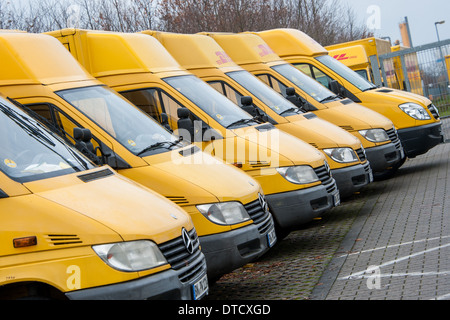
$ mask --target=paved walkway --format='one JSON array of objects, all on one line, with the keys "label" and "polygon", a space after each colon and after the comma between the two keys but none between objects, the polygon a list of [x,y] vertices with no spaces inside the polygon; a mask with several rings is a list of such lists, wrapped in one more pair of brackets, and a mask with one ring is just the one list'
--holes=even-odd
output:
[{"label": "paved walkway", "polygon": [[[450,143],[445,143],[434,148],[426,154],[407,161],[392,179],[373,183],[319,220],[314,221],[301,230],[293,232],[259,260],[222,277],[211,289],[208,300],[243,300],[247,299],[270,300],[322,300],[415,299],[450,299],[450,189]],[[443,120],[444,133],[450,140],[450,117]]]}]

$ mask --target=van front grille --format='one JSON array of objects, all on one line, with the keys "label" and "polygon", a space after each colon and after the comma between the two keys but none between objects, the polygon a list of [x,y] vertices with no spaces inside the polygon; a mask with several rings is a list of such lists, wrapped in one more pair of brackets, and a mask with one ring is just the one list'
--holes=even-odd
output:
[{"label": "van front grille", "polygon": [[273,224],[273,220],[271,219],[271,215],[269,211],[265,211],[262,206],[259,200],[256,200],[252,202],[245,205],[244,206],[244,207],[256,226],[258,227],[258,232],[259,230],[260,234],[264,234],[268,232],[271,228]]},{"label": "van front grille", "polygon": [[367,161],[366,160],[366,156],[365,152],[363,148],[359,148],[361,149],[357,149],[356,152],[361,162]]},{"label": "van front grille", "polygon": [[193,244],[193,252],[189,253],[183,240],[182,236],[159,245],[159,248],[168,262],[174,270],[180,270],[179,278],[181,282],[187,282],[195,278],[206,270],[206,263],[204,258],[200,260],[198,259],[201,255],[199,240],[195,229],[194,227],[192,230],[188,232],[190,240]]},{"label": "van front grille", "polygon": [[327,192],[330,193],[334,192],[337,188],[336,184],[334,180],[331,175],[331,173],[328,168],[325,165],[320,167],[314,168],[314,170],[319,179],[326,188]]},{"label": "van front grille", "polygon": [[397,150],[400,150],[401,148],[401,142],[398,136],[397,131],[393,128],[389,130],[386,130],[386,132],[388,136],[391,141],[395,146]]},{"label": "van front grille", "polygon": [[435,104],[430,104],[428,107],[429,110],[433,116],[436,120],[440,118],[440,116],[438,110],[434,105]]}]

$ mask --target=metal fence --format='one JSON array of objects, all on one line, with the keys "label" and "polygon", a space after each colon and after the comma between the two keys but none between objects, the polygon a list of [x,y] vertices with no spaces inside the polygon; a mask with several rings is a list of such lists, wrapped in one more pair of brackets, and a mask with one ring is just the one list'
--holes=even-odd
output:
[{"label": "metal fence", "polygon": [[450,84],[449,80],[450,76],[450,39],[411,48],[407,48],[379,56],[378,59],[371,59],[372,70],[381,70],[381,76],[374,75],[374,82],[378,85],[383,85],[389,87],[416,93],[428,97],[438,109],[442,116],[450,116]]}]

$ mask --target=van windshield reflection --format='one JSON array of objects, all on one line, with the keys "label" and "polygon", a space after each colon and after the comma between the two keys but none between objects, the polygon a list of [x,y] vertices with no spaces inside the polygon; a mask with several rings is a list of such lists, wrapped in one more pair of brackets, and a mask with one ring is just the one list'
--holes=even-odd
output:
[{"label": "van windshield reflection", "polygon": [[218,92],[202,80],[192,75],[165,78],[164,81],[182,94],[200,108],[221,125],[226,128],[232,128],[249,126],[257,124],[259,123],[251,117],[251,116],[236,105],[223,95]]},{"label": "van windshield reflection", "polygon": [[142,156],[169,151],[170,148],[174,146],[173,142],[178,139],[159,124],[159,123],[110,89],[103,86],[88,87],[65,90],[56,93],[93,121],[100,127],[107,132],[121,144],[131,152],[136,155]]}]

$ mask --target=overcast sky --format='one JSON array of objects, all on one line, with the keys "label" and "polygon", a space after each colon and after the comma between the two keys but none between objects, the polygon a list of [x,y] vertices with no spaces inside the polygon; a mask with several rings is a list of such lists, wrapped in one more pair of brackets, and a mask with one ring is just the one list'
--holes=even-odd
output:
[{"label": "overcast sky", "polygon": [[[375,29],[370,30],[378,37],[382,37],[389,36],[393,42],[398,39],[402,42],[400,33],[399,24],[404,21],[405,15],[408,19],[413,46],[423,45],[424,44],[437,41],[435,22],[445,20],[446,22],[437,26],[439,34],[440,40],[450,39],[450,0],[350,0],[338,0],[350,4],[359,18],[363,23],[367,23]],[[379,19],[377,19],[377,12],[379,12]]]},{"label": "overcast sky", "polygon": [[[438,31],[441,40],[450,39],[450,0],[337,0],[343,3],[348,3],[354,10],[359,22],[370,25],[371,29],[377,37],[390,37],[392,42],[398,39],[402,42],[399,29],[399,23],[403,22],[406,15],[408,19],[412,40],[412,44],[415,46],[437,41],[435,22],[445,20],[445,23],[438,25]],[[18,2],[39,1],[37,0],[13,0]]]}]

